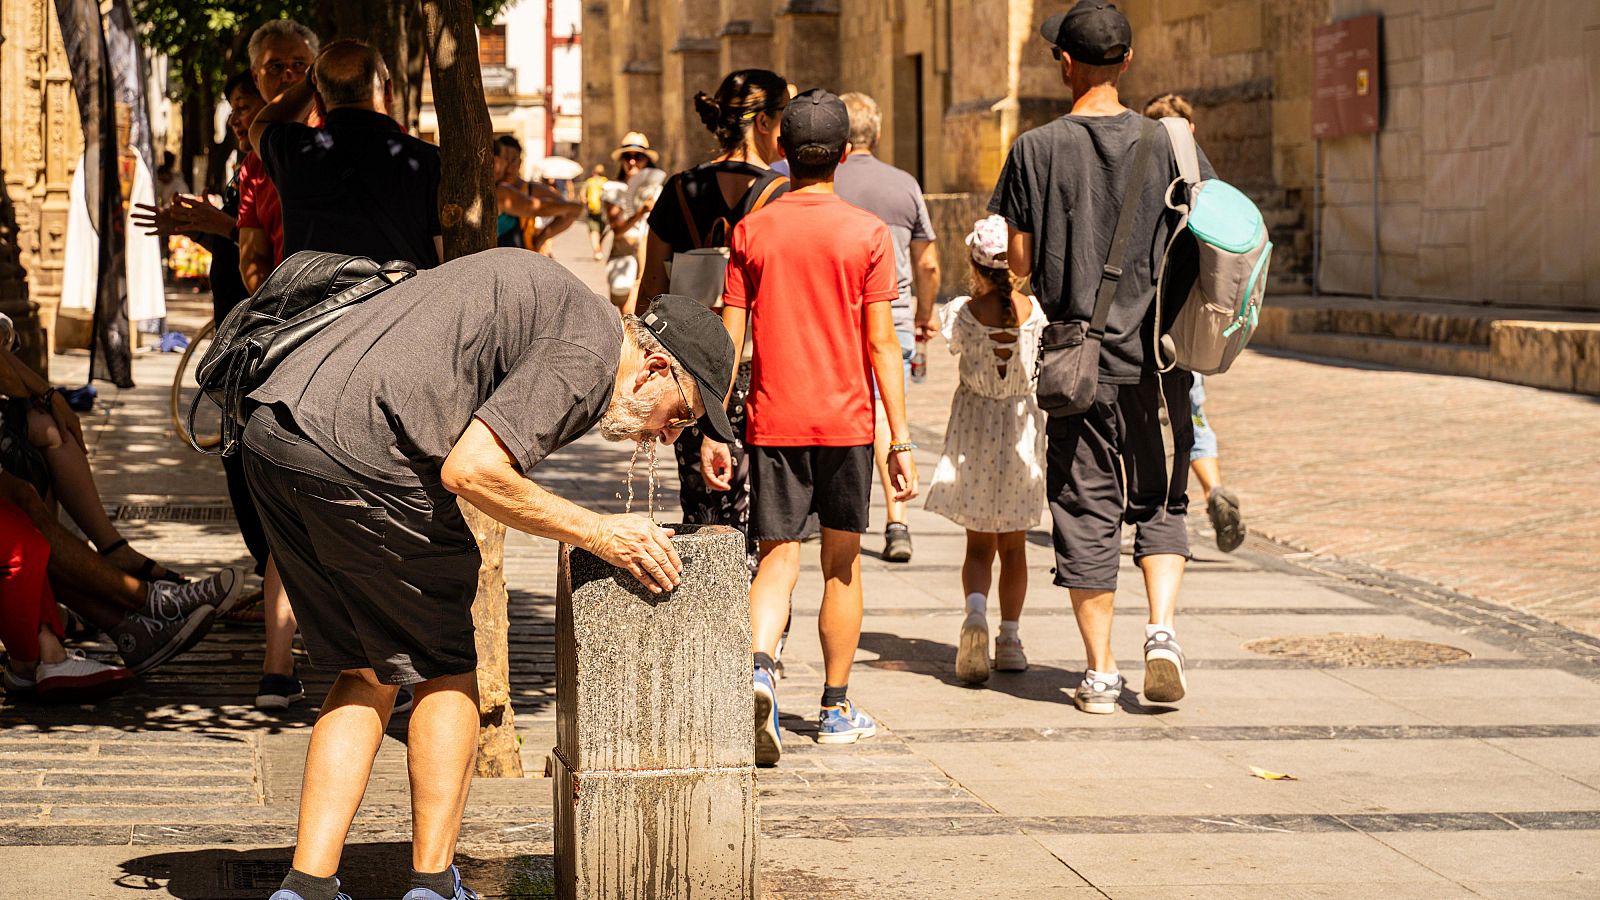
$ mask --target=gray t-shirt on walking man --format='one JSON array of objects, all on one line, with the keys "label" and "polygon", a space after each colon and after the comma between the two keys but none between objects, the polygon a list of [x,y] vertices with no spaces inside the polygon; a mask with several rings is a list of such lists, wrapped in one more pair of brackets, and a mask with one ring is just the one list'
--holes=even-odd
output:
[{"label": "gray t-shirt on walking man", "polygon": [[[1091,320],[1100,278],[1123,201],[1128,171],[1145,117],[1131,110],[1115,116],[1067,115],[1020,135],[1011,149],[987,209],[1004,217],[1016,230],[1033,234],[1032,287],[1050,322]],[[1131,227],[1124,269],[1108,318],[1099,366],[1101,382],[1116,384],[1137,384],[1149,358],[1152,328],[1143,327],[1152,308],[1158,267],[1178,215],[1165,207],[1165,190],[1178,173],[1166,131],[1153,121],[1152,161]],[[1202,150],[1198,152],[1202,179],[1217,177]],[[1176,308],[1163,310],[1164,316],[1176,315]]]},{"label": "gray t-shirt on walking man", "polygon": [[438,483],[442,462],[475,416],[484,420],[525,473],[556,449],[580,437],[600,420],[612,396],[623,332],[614,308],[552,259],[520,249],[500,248],[473,254],[424,271],[362,303],[293,352],[250,398],[261,403],[283,403],[307,438],[351,471],[382,483],[407,486]]},{"label": "gray t-shirt on walking man", "polygon": [[897,331],[911,331],[914,325],[915,303],[910,245],[911,241],[933,241],[934,234],[920,185],[912,175],[878,159],[870,154],[853,152],[835,171],[835,191],[844,200],[875,215],[889,227],[894,248],[899,295],[892,303],[893,317]]}]

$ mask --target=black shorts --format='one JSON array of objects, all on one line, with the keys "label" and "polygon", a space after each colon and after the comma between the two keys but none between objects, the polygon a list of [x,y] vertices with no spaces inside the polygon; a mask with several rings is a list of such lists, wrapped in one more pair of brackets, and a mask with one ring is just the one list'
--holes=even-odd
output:
[{"label": "black shorts", "polygon": [[403,685],[475,671],[477,661],[471,608],[476,591],[480,554],[453,495],[440,486],[429,488],[375,483],[342,467],[297,430],[289,416],[265,406],[254,414],[244,434],[244,461],[247,478],[312,664],[322,670],[372,669],[381,683]]},{"label": "black shorts", "polygon": [[1094,405],[1080,415],[1049,418],[1047,425],[1046,478],[1056,560],[1056,585],[1073,589],[1111,592],[1117,588],[1122,526],[1135,525],[1134,561],[1162,553],[1189,557],[1186,525],[1188,456],[1194,440],[1188,393],[1193,379],[1187,372],[1176,372],[1161,377],[1175,442],[1175,465],[1168,465],[1160,420],[1162,400],[1154,373],[1146,373],[1140,383],[1131,385],[1099,384]]},{"label": "black shorts", "polygon": [[871,444],[852,447],[784,447],[746,446],[751,460],[752,505],[750,535],[758,541],[796,541],[804,538],[807,518],[814,512],[823,528],[864,534],[868,529],[871,485],[874,475],[873,449]]}]

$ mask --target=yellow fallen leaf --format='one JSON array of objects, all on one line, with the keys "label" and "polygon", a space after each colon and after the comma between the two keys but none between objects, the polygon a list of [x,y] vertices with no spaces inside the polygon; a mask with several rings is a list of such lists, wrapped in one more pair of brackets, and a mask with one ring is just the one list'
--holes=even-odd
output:
[{"label": "yellow fallen leaf", "polygon": [[1284,780],[1293,781],[1298,780],[1297,777],[1291,774],[1269,771],[1253,765],[1249,767],[1253,776],[1266,780]]}]

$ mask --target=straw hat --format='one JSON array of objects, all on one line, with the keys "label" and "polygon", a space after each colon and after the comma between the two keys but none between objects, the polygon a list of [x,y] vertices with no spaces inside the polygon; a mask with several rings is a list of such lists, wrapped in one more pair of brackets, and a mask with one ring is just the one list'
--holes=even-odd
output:
[{"label": "straw hat", "polygon": [[637,152],[646,155],[653,164],[659,160],[658,152],[650,148],[648,138],[641,132],[632,131],[626,134],[617,148],[611,152],[611,157],[614,161],[619,160],[624,153]]}]

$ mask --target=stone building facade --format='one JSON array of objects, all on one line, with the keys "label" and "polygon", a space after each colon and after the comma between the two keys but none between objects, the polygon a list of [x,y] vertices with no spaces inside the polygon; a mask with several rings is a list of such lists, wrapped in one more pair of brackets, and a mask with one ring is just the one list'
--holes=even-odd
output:
[{"label": "stone building facade", "polygon": [[18,323],[25,359],[43,371],[47,343],[60,297],[70,181],[82,149],[82,132],[53,0],[6,0],[0,7],[0,169],[6,197],[0,203],[0,308]]},{"label": "stone building facade", "polygon": [[[1247,190],[1265,210],[1276,246],[1272,279],[1279,294],[1309,287],[1315,148],[1311,136],[1312,30],[1326,21],[1374,12],[1383,16],[1382,131],[1378,139],[1379,275],[1384,298],[1600,311],[1600,145],[1600,3],[1572,0],[1124,0],[1135,35],[1135,57],[1122,89],[1130,106],[1166,91],[1184,92],[1196,103],[1199,138],[1222,177]],[[723,72],[747,65],[771,68],[800,85],[868,92],[886,112],[881,157],[921,177],[943,236],[957,235],[981,209],[1014,136],[1070,108],[1056,65],[1037,35],[1038,23],[1068,4],[1046,0],[585,0],[585,159],[599,162],[624,130],[643,130],[663,151],[663,165],[674,169],[703,159],[711,150],[690,102],[696,90],[712,91]],[[1320,285],[1324,291],[1363,295],[1374,287],[1371,139],[1352,136],[1323,143]]]}]

